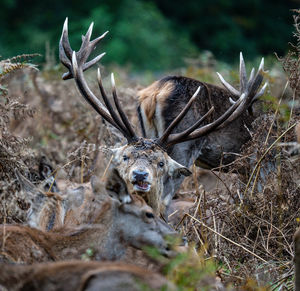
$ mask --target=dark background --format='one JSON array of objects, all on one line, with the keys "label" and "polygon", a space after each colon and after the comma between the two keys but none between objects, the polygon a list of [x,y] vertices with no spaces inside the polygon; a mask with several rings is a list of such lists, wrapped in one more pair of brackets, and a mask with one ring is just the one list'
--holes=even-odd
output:
[{"label": "dark background", "polygon": [[85,33],[91,21],[95,22],[94,32],[93,36],[97,36],[107,30],[111,31],[103,43],[102,50],[109,54],[105,58],[106,62],[122,65],[129,65],[132,70],[162,70],[174,68],[183,65],[183,57],[196,57],[205,50],[211,51],[218,60],[229,62],[236,61],[239,51],[243,51],[244,55],[249,59],[272,54],[276,52],[282,56],[288,49],[288,42],[292,40],[293,22],[291,9],[299,8],[299,0],[203,0],[199,1],[187,0],[157,0],[153,1],[139,0],[101,0],[97,1],[87,0],[83,1],[76,0],[72,1],[52,0],[43,1],[37,0],[1,0],[0,9],[0,55],[4,58],[25,53],[40,53],[45,55],[45,46],[46,42],[57,53],[57,46],[64,20],[68,15],[70,36],[72,46],[76,51],[79,47],[81,34]]}]

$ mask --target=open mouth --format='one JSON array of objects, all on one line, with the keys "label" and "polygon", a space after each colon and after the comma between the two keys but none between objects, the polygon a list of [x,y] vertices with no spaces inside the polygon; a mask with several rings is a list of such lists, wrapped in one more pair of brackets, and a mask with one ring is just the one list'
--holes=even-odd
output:
[{"label": "open mouth", "polygon": [[150,190],[151,186],[148,182],[142,181],[138,181],[133,183],[134,187],[134,190],[139,191],[148,192]]}]

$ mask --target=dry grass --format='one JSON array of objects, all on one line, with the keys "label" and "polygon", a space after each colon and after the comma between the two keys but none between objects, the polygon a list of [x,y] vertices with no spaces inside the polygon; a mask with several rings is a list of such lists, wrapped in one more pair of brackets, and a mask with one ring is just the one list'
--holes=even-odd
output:
[{"label": "dry grass", "polygon": [[[287,114],[282,100],[269,99],[273,109],[261,115],[254,125],[253,138],[244,148],[241,154],[225,173],[222,165],[219,172],[212,172],[210,178],[201,186],[202,171],[193,167],[193,176],[187,179],[178,192],[179,197],[189,197],[195,200],[195,206],[178,222],[177,229],[187,236],[189,240],[195,242],[197,249],[203,253],[204,261],[209,258],[216,262],[218,276],[224,282],[245,286],[244,290],[260,290],[247,278],[251,278],[260,286],[268,285],[271,290],[292,290],[293,266],[293,235],[299,223],[300,215],[300,155],[294,128],[300,120],[299,111],[300,91],[299,86],[299,43],[295,50],[281,61],[289,79],[289,84],[293,92],[292,105]],[[57,178],[61,177],[78,182],[88,181],[92,173],[102,177],[109,159],[101,148],[119,145],[124,140],[116,131],[108,125],[80,99],[73,81],[63,82],[57,77],[60,73],[56,71],[29,72],[23,69],[24,64],[18,68],[23,70],[8,75],[9,71],[1,62],[6,76],[0,75],[1,89],[0,94],[0,174],[0,223],[25,222],[29,199],[19,190],[13,170],[18,169],[29,178],[38,171],[38,166],[41,156],[46,156],[51,162]],[[121,80],[117,80],[118,91],[123,106],[133,124],[138,124],[135,108],[138,85],[129,80],[127,75],[123,75]],[[94,71],[87,75],[92,87],[97,92]],[[299,10],[295,15],[297,41],[299,42]],[[216,181],[217,186],[207,186],[212,181]],[[104,86],[109,89],[109,84],[105,82]]]}]

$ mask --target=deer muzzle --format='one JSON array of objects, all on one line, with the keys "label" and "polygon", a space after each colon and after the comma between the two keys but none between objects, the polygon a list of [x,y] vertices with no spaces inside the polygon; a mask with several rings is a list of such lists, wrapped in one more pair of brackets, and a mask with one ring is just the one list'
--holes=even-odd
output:
[{"label": "deer muzzle", "polygon": [[133,188],[135,191],[144,192],[149,192],[151,187],[151,184],[149,180],[149,173],[145,171],[139,170],[135,170],[132,172],[132,176],[131,183],[133,184]]}]

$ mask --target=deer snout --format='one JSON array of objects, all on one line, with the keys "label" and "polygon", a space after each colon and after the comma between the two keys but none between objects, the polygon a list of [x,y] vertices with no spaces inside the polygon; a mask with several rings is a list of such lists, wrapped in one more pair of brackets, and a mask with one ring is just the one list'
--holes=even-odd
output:
[{"label": "deer snout", "polygon": [[137,182],[142,182],[146,180],[149,175],[150,174],[144,171],[133,171],[132,175],[133,175],[134,180]]},{"label": "deer snout", "polygon": [[144,192],[148,192],[150,189],[151,185],[149,181],[149,173],[143,170],[133,170],[132,173],[132,184],[134,185],[134,189],[137,191]]}]

